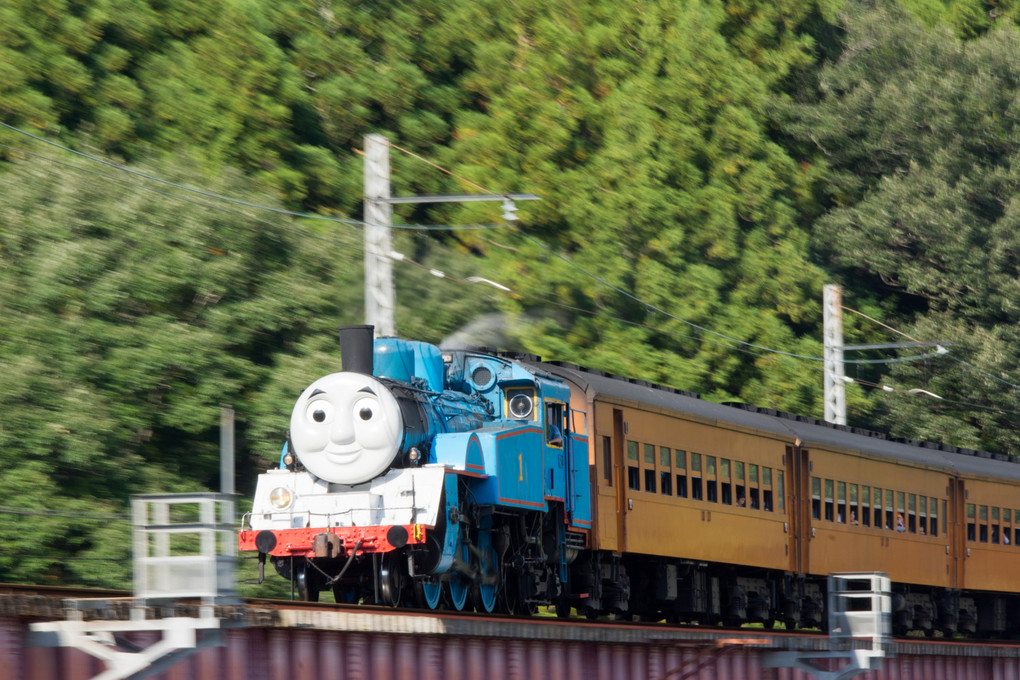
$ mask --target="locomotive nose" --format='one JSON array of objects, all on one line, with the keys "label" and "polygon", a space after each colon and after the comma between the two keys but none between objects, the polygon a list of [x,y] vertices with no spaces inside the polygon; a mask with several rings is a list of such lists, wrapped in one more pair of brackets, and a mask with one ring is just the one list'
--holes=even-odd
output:
[{"label": "locomotive nose", "polygon": [[353,421],[348,414],[338,414],[329,428],[329,438],[331,443],[338,445],[348,445],[354,442],[356,436]]}]

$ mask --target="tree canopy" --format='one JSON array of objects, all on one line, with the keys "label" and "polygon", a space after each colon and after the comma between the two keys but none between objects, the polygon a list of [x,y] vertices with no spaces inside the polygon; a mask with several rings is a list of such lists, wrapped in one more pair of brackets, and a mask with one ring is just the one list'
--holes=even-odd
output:
[{"label": "tree canopy", "polygon": [[[435,343],[465,327],[496,329],[508,347],[699,392],[708,397],[822,416],[821,289],[840,282],[848,305],[863,313],[845,317],[847,343],[917,339],[944,343],[949,352],[914,361],[915,349],[866,357],[897,362],[850,365],[850,421],[899,435],[1018,454],[1017,181],[1020,42],[1015,1],[905,0],[899,4],[830,0],[657,0],[630,6],[609,2],[449,0],[422,4],[239,0],[13,0],[0,7],[0,123],[0,227],[0,432],[9,505],[0,506],[0,578],[124,584],[129,493],[217,488],[219,406],[230,403],[239,413],[240,492],[250,492],[255,473],[277,459],[293,399],[311,380],[338,367],[335,328],[363,319],[361,220],[364,135],[379,132],[391,140],[394,194],[535,193],[542,200],[518,204],[520,222],[501,225],[499,203],[398,205],[396,223],[440,227],[397,230],[397,333]],[[76,157],[41,140],[89,154]]]}]

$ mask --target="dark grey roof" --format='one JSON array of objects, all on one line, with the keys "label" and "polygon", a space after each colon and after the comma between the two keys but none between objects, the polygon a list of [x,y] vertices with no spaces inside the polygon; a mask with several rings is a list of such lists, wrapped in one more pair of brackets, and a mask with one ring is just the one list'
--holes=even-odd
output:
[{"label": "dark grey roof", "polygon": [[525,357],[522,361],[564,378],[585,390],[592,390],[595,394],[648,405],[654,408],[691,415],[697,418],[770,434],[793,443],[797,438],[805,448],[821,447],[914,464],[942,470],[948,474],[979,475],[1020,481],[1020,465],[1003,455],[933,443],[893,438],[884,434],[859,428],[831,424],[817,419],[744,404],[734,405],[714,403],[702,399],[694,393],[587,369],[572,364],[539,362],[536,357]]}]

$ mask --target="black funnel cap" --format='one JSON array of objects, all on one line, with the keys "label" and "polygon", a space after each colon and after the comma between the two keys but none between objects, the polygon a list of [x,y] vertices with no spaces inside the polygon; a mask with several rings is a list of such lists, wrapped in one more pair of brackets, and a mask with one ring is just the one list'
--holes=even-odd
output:
[{"label": "black funnel cap", "polygon": [[374,326],[370,325],[359,325],[339,327],[339,338],[343,370],[372,376],[374,361]]}]

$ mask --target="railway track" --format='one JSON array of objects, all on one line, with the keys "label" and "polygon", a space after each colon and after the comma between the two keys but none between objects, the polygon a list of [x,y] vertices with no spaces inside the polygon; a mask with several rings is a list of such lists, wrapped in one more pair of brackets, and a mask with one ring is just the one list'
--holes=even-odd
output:
[{"label": "railway track", "polygon": [[[278,614],[282,611],[330,614],[371,615],[382,617],[440,618],[453,624],[459,629],[474,623],[490,627],[532,625],[598,630],[647,631],[651,634],[671,632],[720,636],[752,636],[776,639],[790,637],[821,639],[827,637],[823,632],[806,630],[786,631],[747,627],[735,628],[684,625],[616,619],[590,620],[575,617],[562,619],[552,615],[539,614],[534,616],[484,614],[451,610],[428,610],[262,598],[241,598],[237,605],[217,605],[217,615],[244,625],[261,627],[286,625]],[[86,618],[128,619],[134,601],[131,591],[124,590],[0,583],[0,615],[31,620],[66,618],[65,600],[90,601],[108,601],[108,607],[86,612]],[[896,643],[913,645],[992,646],[1020,648],[1020,640],[957,639],[914,637],[896,638]],[[200,604],[199,600],[183,600],[171,606],[151,608],[158,617],[195,615]]]}]

